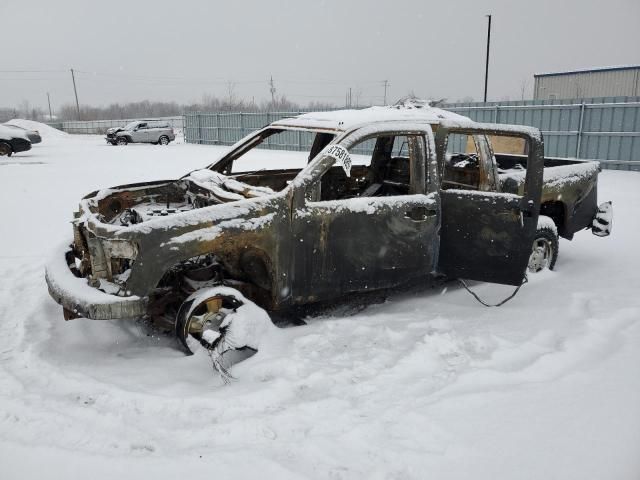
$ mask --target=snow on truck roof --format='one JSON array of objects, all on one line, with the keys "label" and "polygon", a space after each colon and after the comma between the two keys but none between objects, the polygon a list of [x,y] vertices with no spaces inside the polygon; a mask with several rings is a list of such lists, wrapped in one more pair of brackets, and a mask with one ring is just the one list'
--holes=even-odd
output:
[{"label": "snow on truck roof", "polygon": [[443,120],[469,121],[469,118],[438,108],[428,106],[403,104],[391,106],[377,106],[356,110],[342,110],[306,113],[295,117],[283,119],[275,122],[273,126],[302,127],[343,131],[360,124],[385,121],[407,121],[432,123],[439,123]]}]

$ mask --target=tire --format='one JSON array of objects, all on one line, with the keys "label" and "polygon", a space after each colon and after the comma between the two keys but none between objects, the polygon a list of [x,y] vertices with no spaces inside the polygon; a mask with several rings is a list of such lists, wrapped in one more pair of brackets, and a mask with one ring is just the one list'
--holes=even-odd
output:
[{"label": "tire", "polygon": [[538,220],[538,224],[528,264],[528,271],[531,273],[536,273],[546,269],[553,270],[557,260],[559,248],[558,234],[552,219],[541,215]]},{"label": "tire", "polygon": [[13,151],[11,145],[5,142],[0,142],[0,156],[5,156],[9,157],[12,155]]},{"label": "tire", "polygon": [[160,137],[158,141],[158,144],[165,146],[169,144],[170,142],[169,138],[168,137],[163,135],[163,136]]},{"label": "tire", "polygon": [[125,146],[129,143],[128,142],[126,137],[118,137],[117,141],[116,139],[116,144],[120,146]]}]

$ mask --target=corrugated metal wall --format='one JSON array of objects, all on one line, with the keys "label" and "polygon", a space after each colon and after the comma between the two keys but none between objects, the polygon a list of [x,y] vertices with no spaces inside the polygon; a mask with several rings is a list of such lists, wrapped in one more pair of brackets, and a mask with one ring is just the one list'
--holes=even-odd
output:
[{"label": "corrugated metal wall", "polygon": [[[640,170],[640,97],[611,97],[598,99],[584,99],[585,103],[568,100],[563,102],[533,101],[451,104],[443,105],[445,109],[467,116],[479,122],[517,124],[538,127],[544,134],[546,156],[602,160],[604,168],[629,169]],[[297,115],[302,112],[252,113],[214,113],[195,112],[185,114],[185,142],[218,145],[231,145],[253,131],[279,119]],[[294,150],[309,150],[311,136],[303,132],[288,132],[275,140],[269,139],[264,148]]]},{"label": "corrugated metal wall", "polygon": [[[283,118],[293,117],[307,112],[298,111],[294,112],[264,112],[254,113],[226,112],[222,113],[190,112],[184,115],[184,122],[185,142],[214,145],[232,145],[245,136],[271,123]],[[310,151],[314,135],[308,132],[298,131],[290,131],[269,138],[259,147],[268,149],[302,151]],[[354,153],[370,153],[375,142],[364,142],[360,147],[354,149]]]},{"label": "corrugated metal wall", "polygon": [[[298,115],[304,112],[237,113],[233,112],[210,113],[206,112],[189,112],[184,115],[185,142],[215,145],[232,145],[240,139],[254,131],[280,119]],[[264,148],[292,150],[309,150],[312,139],[312,134],[304,132],[287,132],[274,139],[269,139],[263,144]]]},{"label": "corrugated metal wall", "polygon": [[[68,133],[77,134],[105,134],[107,129],[113,127],[121,127],[130,122],[139,120],[141,119],[118,119],[114,120],[75,121],[55,122],[51,122],[47,124]],[[166,122],[179,132],[183,129],[183,116],[147,118],[144,120],[161,120]]]},{"label": "corrugated metal wall", "polygon": [[541,129],[545,142],[545,151],[548,156],[602,160],[605,168],[631,169],[640,170],[640,100],[635,97],[634,101],[614,101],[556,104],[530,102],[517,105],[511,104],[482,104],[446,105],[446,109],[469,117],[475,121],[532,126]]},{"label": "corrugated metal wall", "polygon": [[634,68],[588,71],[571,73],[545,74],[534,77],[534,99],[559,99],[606,96],[635,96],[640,95],[640,67]]}]

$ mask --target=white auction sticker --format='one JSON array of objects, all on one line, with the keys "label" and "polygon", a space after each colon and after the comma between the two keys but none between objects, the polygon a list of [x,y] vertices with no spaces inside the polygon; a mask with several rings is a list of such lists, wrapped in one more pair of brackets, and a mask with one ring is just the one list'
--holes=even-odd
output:
[{"label": "white auction sticker", "polygon": [[327,155],[332,157],[341,164],[347,176],[350,177],[350,172],[352,164],[350,156],[346,148],[340,145],[336,144],[330,147],[327,151]]}]

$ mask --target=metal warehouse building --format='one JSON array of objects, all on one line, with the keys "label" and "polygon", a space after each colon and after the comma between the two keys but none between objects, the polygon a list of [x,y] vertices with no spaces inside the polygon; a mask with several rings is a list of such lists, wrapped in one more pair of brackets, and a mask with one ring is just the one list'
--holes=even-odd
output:
[{"label": "metal warehouse building", "polygon": [[588,97],[640,96],[640,65],[631,66],[609,67],[553,73],[534,74],[534,100],[547,100],[581,98]]}]

